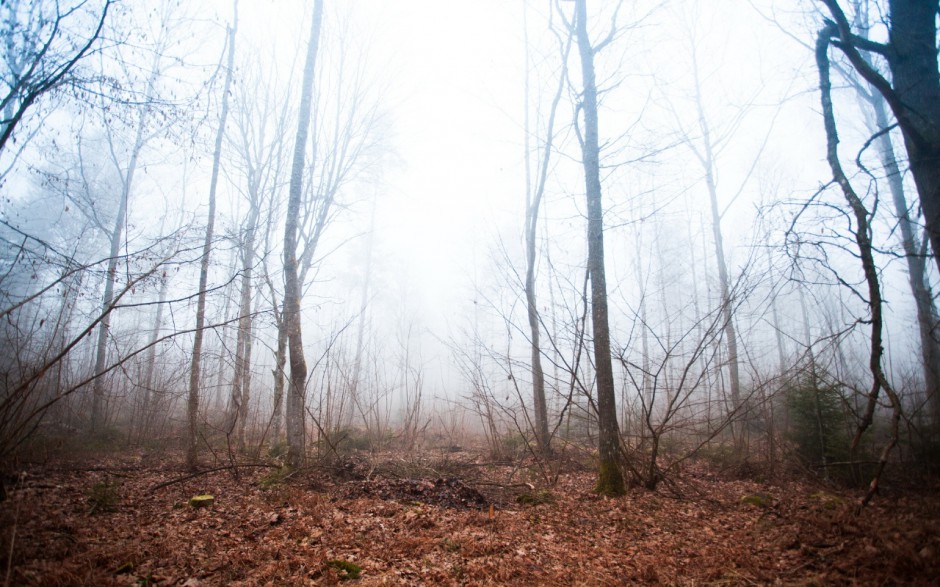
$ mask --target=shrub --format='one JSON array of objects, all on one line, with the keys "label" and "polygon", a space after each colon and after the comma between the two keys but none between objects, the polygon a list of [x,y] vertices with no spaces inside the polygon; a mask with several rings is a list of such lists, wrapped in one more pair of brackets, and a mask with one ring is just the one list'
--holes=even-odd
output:
[{"label": "shrub", "polygon": [[790,418],[789,439],[793,442],[796,456],[805,465],[816,469],[823,468],[828,463],[850,461],[850,446],[851,440],[842,404],[843,400],[838,386],[824,383],[823,378],[806,375],[788,389],[786,395]]}]

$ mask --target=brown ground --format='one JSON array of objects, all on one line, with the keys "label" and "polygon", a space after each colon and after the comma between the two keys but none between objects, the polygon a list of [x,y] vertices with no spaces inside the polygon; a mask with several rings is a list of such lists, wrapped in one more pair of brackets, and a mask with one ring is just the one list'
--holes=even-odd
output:
[{"label": "brown ground", "polygon": [[[571,469],[547,492],[527,487],[528,471],[507,466],[488,466],[466,454],[438,454],[435,458],[387,461],[377,466],[351,459],[329,469],[306,470],[284,479],[273,468],[242,469],[237,480],[230,471],[219,471],[154,490],[154,486],[183,476],[177,464],[131,457],[27,467],[0,507],[0,574],[12,585],[300,585],[337,583],[411,585],[619,585],[640,584],[725,585],[940,584],[940,494],[935,487],[912,493],[885,491],[858,518],[852,514],[857,495],[796,483],[768,485],[719,478],[693,466],[675,486],[654,493],[639,489],[618,500],[593,495],[591,471]],[[216,497],[212,507],[193,509],[187,500],[205,492]],[[354,581],[336,560],[360,565],[362,575]]]}]

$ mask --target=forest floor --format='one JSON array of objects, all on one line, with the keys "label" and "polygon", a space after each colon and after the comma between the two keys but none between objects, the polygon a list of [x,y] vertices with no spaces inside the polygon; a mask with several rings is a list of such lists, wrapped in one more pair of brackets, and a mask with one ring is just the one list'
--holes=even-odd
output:
[{"label": "forest floor", "polygon": [[[287,475],[277,468],[253,467],[216,471],[185,480],[178,455],[173,460],[130,454],[79,460],[57,459],[42,465],[24,466],[0,508],[0,564],[5,585],[134,585],[161,586],[358,584],[455,585],[727,585],[936,584],[940,579],[940,487],[921,487],[917,492],[886,489],[858,516],[853,514],[859,495],[801,482],[765,484],[722,477],[695,463],[686,467],[681,478],[655,492],[634,488],[625,498],[607,499],[592,493],[593,473],[585,467],[566,466],[553,486],[539,490],[537,470],[504,464],[490,464],[470,453],[437,451],[410,457],[347,457],[327,467],[316,467]],[[190,498],[211,493],[215,502],[207,507],[190,507]]]}]

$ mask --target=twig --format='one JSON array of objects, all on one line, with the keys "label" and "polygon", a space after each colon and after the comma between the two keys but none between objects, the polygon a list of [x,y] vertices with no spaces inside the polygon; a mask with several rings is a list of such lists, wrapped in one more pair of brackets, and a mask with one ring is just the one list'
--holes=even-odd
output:
[{"label": "twig", "polygon": [[502,488],[519,488],[524,487],[534,491],[535,487],[529,483],[524,483],[506,484],[495,482],[471,481],[463,481],[471,485],[494,486]]}]

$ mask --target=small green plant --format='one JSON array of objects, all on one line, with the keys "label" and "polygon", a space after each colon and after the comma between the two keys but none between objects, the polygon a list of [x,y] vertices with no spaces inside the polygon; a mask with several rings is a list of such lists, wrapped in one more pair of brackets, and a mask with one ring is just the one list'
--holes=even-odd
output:
[{"label": "small green plant", "polygon": [[110,512],[115,511],[120,501],[120,495],[119,493],[120,483],[112,479],[96,483],[91,487],[88,493],[88,501],[91,507],[90,512],[93,513],[97,511]]},{"label": "small green plant", "polygon": [[327,561],[327,566],[336,569],[339,575],[340,580],[358,580],[362,571],[362,567],[354,563],[347,561],[338,559]]},{"label": "small green plant", "polygon": [[817,373],[804,376],[786,390],[786,395],[790,418],[789,438],[794,444],[796,456],[806,465],[813,468],[823,469],[827,463],[852,460],[849,448],[851,440],[848,430],[841,389],[837,385],[826,383],[825,373]]},{"label": "small green plant", "polygon": [[525,454],[528,446],[528,441],[521,433],[507,433],[500,440],[500,448],[502,453],[511,458],[518,458]]},{"label": "small green plant", "polygon": [[459,551],[461,547],[460,543],[450,539],[451,538],[444,538],[441,543],[443,550],[450,552],[455,552]]}]

